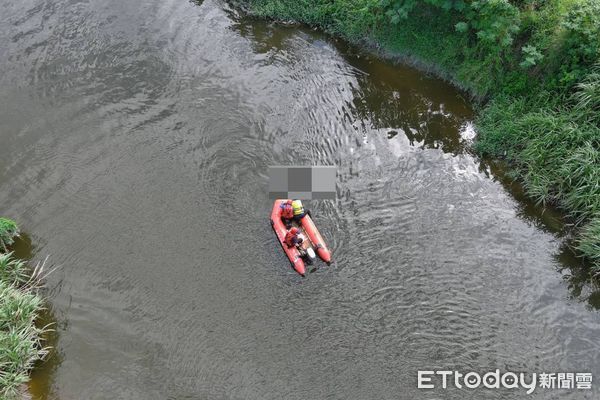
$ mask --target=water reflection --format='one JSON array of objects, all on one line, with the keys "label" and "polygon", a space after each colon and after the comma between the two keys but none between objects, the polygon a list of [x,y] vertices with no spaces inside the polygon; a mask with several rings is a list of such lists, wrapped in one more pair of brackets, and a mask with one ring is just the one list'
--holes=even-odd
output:
[{"label": "water reflection", "polygon": [[544,207],[537,204],[525,194],[522,184],[506,173],[507,167],[504,162],[492,160],[483,160],[481,164],[482,168],[489,172],[491,176],[502,184],[518,202],[517,214],[521,218],[530,222],[538,228],[563,238],[563,242],[557,250],[555,257],[558,272],[562,274],[570,292],[570,298],[586,304],[589,309],[600,310],[600,289],[597,284],[590,280],[591,264],[576,255],[573,242],[570,238],[570,232],[573,226],[561,210],[550,206]]},{"label": "water reflection", "polygon": [[[65,399],[123,397],[130,399],[199,398],[290,399],[323,398],[419,398],[413,379],[416,369],[428,366],[475,368],[505,364],[525,370],[543,366],[573,370],[578,364],[596,368],[598,316],[566,298],[570,292],[555,270],[560,237],[538,227],[538,217],[530,217],[527,201],[515,201],[493,178],[497,173],[468,153],[467,144],[473,139],[472,114],[461,93],[412,69],[391,66],[317,32],[243,19],[213,0],[197,5],[183,1],[109,2],[80,2],[73,8],[63,1],[50,17],[53,28],[72,21],[81,34],[62,38],[54,29],[22,37],[14,45],[18,50],[48,39],[47,53],[18,64],[0,59],[0,69],[10,72],[1,82],[0,100],[24,114],[16,120],[0,107],[0,119],[8,125],[0,134],[25,133],[0,150],[0,161],[11,168],[2,180],[1,203],[31,226],[41,253],[49,253],[66,267],[52,296],[58,319],[70,322],[60,329],[60,360],[50,366],[53,383],[45,386]],[[265,169],[269,164],[332,163],[339,167],[339,200],[312,205],[318,225],[336,254],[334,267],[320,268],[304,280],[291,271],[269,227]],[[30,96],[12,97],[18,76],[37,77]],[[572,343],[572,320],[578,321],[581,344]],[[9,16],[22,14],[20,2],[9,2]],[[495,393],[485,398],[511,399],[515,393]],[[60,78],[61,59],[73,85]],[[129,75],[110,79],[122,67]],[[37,96],[56,89],[60,97]],[[465,393],[448,393],[449,398],[463,398]],[[48,62],[47,74],[35,71]]]},{"label": "water reflection", "polygon": [[243,37],[250,39],[254,51],[259,54],[266,54],[268,63],[276,63],[278,59],[284,63],[294,62],[293,58],[295,53],[292,49],[298,46],[299,33],[303,33],[302,38],[316,48],[333,48],[342,55],[349,63],[338,70],[339,74],[351,73],[356,79],[356,84],[350,86],[352,100],[345,106],[352,120],[368,124],[369,129],[381,129],[392,137],[399,133],[407,137],[411,145],[416,147],[441,149],[446,152],[456,154],[467,151],[472,139],[466,132],[473,129],[469,124],[473,116],[465,95],[458,92],[448,84],[409,67],[394,65],[343,41],[304,27],[290,27],[277,23],[251,19],[240,15],[234,10],[229,10],[229,15],[234,21],[232,27]]},{"label": "water reflection", "polygon": [[29,234],[25,232],[21,232],[20,236],[16,239],[11,249],[16,257],[23,260],[31,260],[35,253],[35,251],[32,240]]},{"label": "water reflection", "polygon": [[571,298],[579,302],[585,303],[590,310],[600,310],[600,286],[590,282],[590,266],[579,257],[578,258],[573,250],[573,243],[568,239],[560,248],[559,252],[556,256],[557,263],[559,266],[558,271],[563,275],[563,279],[567,284],[570,292]]},{"label": "water reflection", "polygon": [[43,344],[51,349],[45,359],[37,362],[30,375],[31,379],[28,386],[28,392],[32,400],[43,400],[58,399],[53,384],[58,370],[63,361],[63,356],[59,349],[60,332],[68,328],[66,322],[60,323],[57,321],[56,314],[51,304],[47,304],[45,309],[39,317],[35,324],[40,327],[47,327],[47,331],[43,336]]}]

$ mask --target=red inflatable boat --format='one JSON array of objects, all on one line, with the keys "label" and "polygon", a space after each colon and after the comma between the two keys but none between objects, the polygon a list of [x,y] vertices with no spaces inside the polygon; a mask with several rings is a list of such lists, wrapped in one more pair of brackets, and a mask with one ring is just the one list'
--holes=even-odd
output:
[{"label": "red inflatable boat", "polygon": [[316,227],[310,215],[305,215],[301,220],[301,225],[304,230],[308,236],[320,258],[329,266],[331,262],[331,254],[324,241],[320,233]]},{"label": "red inflatable boat", "polygon": [[[271,223],[280,243],[294,268],[300,275],[305,276],[305,263],[296,247],[288,247],[284,241],[288,230],[283,222],[281,217],[282,209],[281,204],[288,199],[277,199],[274,203],[271,215]],[[309,215],[305,215],[300,221],[301,229],[308,237],[312,246],[316,251],[320,258],[329,265],[331,262],[331,254],[325,244],[323,239]]]}]

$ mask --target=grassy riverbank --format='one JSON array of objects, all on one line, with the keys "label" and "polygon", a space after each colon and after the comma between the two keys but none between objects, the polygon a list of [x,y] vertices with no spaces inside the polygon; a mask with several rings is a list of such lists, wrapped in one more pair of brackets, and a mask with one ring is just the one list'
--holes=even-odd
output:
[{"label": "grassy riverbank", "polygon": [[36,361],[42,359],[48,351],[42,347],[41,336],[44,330],[36,327],[35,322],[43,308],[43,302],[38,294],[40,269],[31,270],[26,263],[15,258],[12,253],[3,253],[13,242],[14,237],[18,234],[18,227],[11,221],[0,217],[0,369],[0,399],[7,400],[21,398],[23,386],[29,379],[29,372]]},{"label": "grassy riverbank", "polygon": [[578,252],[593,262],[591,274],[600,274],[600,1],[594,0],[240,0],[252,15],[280,20],[293,20],[317,27],[356,43],[365,44],[387,55],[403,57],[433,71],[469,91],[477,98],[481,108],[477,123],[479,135],[475,148],[481,155],[506,159],[512,168],[511,174],[522,181],[528,194],[542,204],[558,205],[568,213],[576,227],[576,245]]}]

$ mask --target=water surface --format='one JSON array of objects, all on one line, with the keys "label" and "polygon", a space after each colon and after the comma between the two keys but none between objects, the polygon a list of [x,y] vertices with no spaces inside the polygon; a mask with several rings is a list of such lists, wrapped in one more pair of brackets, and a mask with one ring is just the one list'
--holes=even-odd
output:
[{"label": "water surface", "polygon": [[[493,167],[482,163],[467,150],[474,136],[473,111],[463,95],[445,83],[406,67],[394,66],[316,32],[243,19],[221,2],[144,1],[8,0],[0,4],[0,213],[16,219],[30,235],[33,260],[48,256],[61,268],[49,278],[51,310],[58,323],[54,356],[35,371],[31,390],[35,399],[482,399],[522,399],[522,391],[417,390],[416,370],[431,369],[593,372],[600,380],[600,317],[567,277],[576,265],[553,227],[562,225],[559,217],[526,203],[509,183],[496,180]],[[335,264],[300,278],[290,267],[268,224],[267,166],[290,164],[335,164],[338,168],[338,201],[310,204],[317,224],[334,252]],[[599,392],[537,391],[530,398],[594,398]]]}]

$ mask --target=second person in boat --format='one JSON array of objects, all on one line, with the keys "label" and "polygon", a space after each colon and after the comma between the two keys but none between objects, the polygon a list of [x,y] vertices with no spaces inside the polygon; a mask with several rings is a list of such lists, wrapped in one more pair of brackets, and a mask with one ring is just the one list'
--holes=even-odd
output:
[{"label": "second person in boat", "polygon": [[292,227],[287,233],[284,240],[287,246],[290,247],[300,247],[303,241],[302,237],[300,237],[299,230],[297,227]]}]

